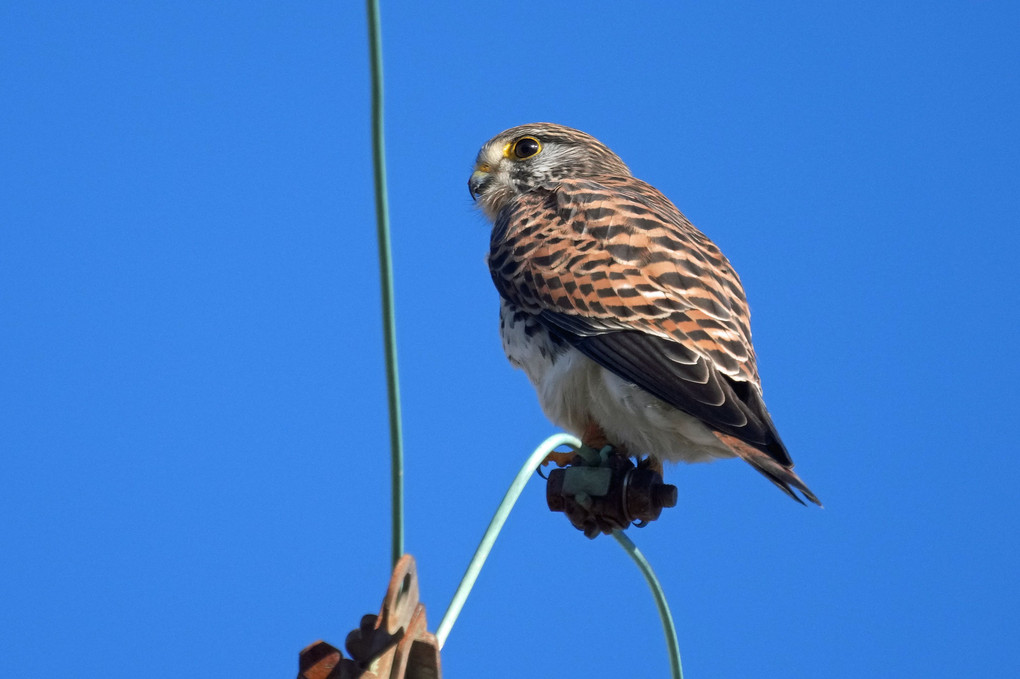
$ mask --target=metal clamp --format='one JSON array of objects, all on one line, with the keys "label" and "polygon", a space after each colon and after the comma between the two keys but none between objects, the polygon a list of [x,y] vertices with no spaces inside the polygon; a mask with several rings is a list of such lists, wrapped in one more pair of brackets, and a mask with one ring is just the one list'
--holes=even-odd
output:
[{"label": "metal clamp", "polygon": [[628,457],[614,452],[600,460],[587,460],[579,454],[568,467],[549,471],[547,483],[547,504],[551,510],[565,513],[572,524],[592,540],[601,533],[609,534],[616,530],[622,530],[633,524],[641,527],[658,518],[663,508],[675,506],[677,501],[677,486],[664,483],[661,474],[644,463],[636,466]]}]

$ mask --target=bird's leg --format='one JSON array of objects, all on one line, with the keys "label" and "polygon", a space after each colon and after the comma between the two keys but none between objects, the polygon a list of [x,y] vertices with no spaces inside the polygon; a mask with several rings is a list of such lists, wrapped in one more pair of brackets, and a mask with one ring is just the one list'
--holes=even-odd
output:
[{"label": "bird's leg", "polygon": [[586,445],[598,451],[610,444],[609,443],[605,433],[601,426],[593,420],[589,420],[585,428],[580,437],[583,445]]},{"label": "bird's leg", "polygon": [[623,458],[629,457],[626,447],[620,444],[611,443],[602,427],[593,420],[589,420],[581,439],[584,445],[600,453],[605,461],[606,455],[614,455]]},{"label": "bird's leg", "polygon": [[610,457],[627,458],[626,450],[623,446],[611,444],[604,430],[595,420],[589,420],[581,436],[582,444],[582,450],[578,452],[586,461],[589,466],[606,466]]},{"label": "bird's leg", "polygon": [[[591,449],[597,454],[605,448],[610,445],[604,431],[600,425],[593,420],[589,420],[580,437],[583,446]],[[553,462],[559,467],[565,467],[571,464],[578,455],[576,451],[557,452],[553,451],[548,454],[541,464],[545,466]],[[613,452],[622,453],[624,449],[617,447]]]},{"label": "bird's leg", "polygon": [[[612,448],[612,453],[625,458],[630,457],[627,450],[623,445],[611,445],[602,427],[593,420],[589,420],[581,438],[583,444],[597,451],[602,451],[607,445]],[[656,472],[661,476],[663,475],[663,465],[661,460],[649,455],[643,459],[636,457],[638,468],[649,469]]]}]

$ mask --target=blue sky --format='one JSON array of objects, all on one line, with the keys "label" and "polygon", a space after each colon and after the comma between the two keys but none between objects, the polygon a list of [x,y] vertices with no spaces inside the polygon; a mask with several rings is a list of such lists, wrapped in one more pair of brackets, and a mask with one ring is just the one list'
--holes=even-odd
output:
[{"label": "blue sky", "polygon": [[[506,364],[497,335],[497,297],[484,264],[488,227],[471,206],[465,184],[478,146],[505,127],[544,119],[585,129],[616,150],[637,175],[660,188],[729,255],[747,287],[766,401],[802,475],[827,508],[801,508],[738,461],[668,469],[680,499],[657,523],[630,533],[652,562],[670,599],[688,677],[998,676],[1020,664],[1016,414],[1020,179],[1020,11],[1014,3],[585,3],[383,3],[388,155],[406,454],[407,549],[415,555],[432,628],[438,622],[492,512],[524,457],[551,432],[524,377]],[[0,10],[0,643],[0,676],[28,676],[49,665],[78,676],[221,677],[224,666],[243,676],[294,676],[298,650],[319,637],[340,645],[363,613],[377,611],[389,574],[388,450],[370,161],[367,45],[362,3],[54,3],[6,3]],[[636,569],[611,539],[587,540],[545,507],[543,484],[534,481],[522,496],[442,654],[446,676],[666,676],[668,665],[654,604]]]}]

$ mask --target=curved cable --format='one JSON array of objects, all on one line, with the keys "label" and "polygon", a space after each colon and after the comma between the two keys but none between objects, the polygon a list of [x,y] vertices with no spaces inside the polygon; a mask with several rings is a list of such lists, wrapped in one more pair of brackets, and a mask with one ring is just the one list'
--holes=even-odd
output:
[{"label": "curved cable", "polygon": [[560,433],[549,437],[536,448],[521,468],[498,507],[475,552],[435,634],[440,648],[442,648],[485,562],[500,531],[533,472],[551,451],[564,444],[575,449],[581,447],[581,441],[572,435]]},{"label": "curved cable", "polygon": [[[474,585],[499,533],[533,472],[551,451],[564,444],[576,450],[581,447],[581,442],[576,437],[566,434],[557,434],[548,438],[537,447],[522,466],[493,516],[435,633],[439,647],[443,647]],[[621,530],[615,530],[612,535],[638,566],[653,594],[665,635],[672,679],[683,679],[682,667],[675,625],[663,589],[648,561],[632,541]]]},{"label": "curved cable", "polygon": [[666,600],[665,594],[653,570],[645,557],[625,533],[619,530],[615,530],[612,535],[631,557],[640,569],[652,592],[664,630],[670,662],[671,679],[682,679],[683,677],[680,654],[675,625]]}]

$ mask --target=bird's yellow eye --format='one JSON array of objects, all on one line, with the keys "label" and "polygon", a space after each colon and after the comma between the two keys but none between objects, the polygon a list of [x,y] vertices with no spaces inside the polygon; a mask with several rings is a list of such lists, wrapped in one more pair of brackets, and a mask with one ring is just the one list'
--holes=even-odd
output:
[{"label": "bird's yellow eye", "polygon": [[514,142],[510,149],[510,153],[517,159],[527,159],[539,153],[542,148],[541,144],[538,139],[530,136],[526,136],[519,139]]}]

